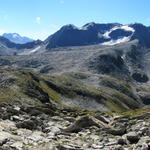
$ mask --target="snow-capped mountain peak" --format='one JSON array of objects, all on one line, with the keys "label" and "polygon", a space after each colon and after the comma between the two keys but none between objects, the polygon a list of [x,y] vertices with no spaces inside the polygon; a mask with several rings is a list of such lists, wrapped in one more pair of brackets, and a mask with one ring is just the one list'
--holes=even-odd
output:
[{"label": "snow-capped mountain peak", "polygon": [[21,36],[17,33],[4,33],[3,36],[4,37],[15,43],[20,44],[24,44],[29,42],[33,42],[34,40],[30,38],[22,36]]}]

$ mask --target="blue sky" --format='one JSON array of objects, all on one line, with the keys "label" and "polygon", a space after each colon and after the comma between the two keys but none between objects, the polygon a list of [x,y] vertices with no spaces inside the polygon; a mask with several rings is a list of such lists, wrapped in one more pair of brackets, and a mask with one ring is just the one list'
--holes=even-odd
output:
[{"label": "blue sky", "polygon": [[137,22],[142,23],[150,27],[150,0],[0,0],[0,35],[4,32],[16,32],[22,35],[31,37],[31,38],[44,40],[46,38],[51,34],[58,30],[62,26],[66,24],[73,24],[80,27],[89,22],[104,23],[118,22],[120,23],[127,24]]}]

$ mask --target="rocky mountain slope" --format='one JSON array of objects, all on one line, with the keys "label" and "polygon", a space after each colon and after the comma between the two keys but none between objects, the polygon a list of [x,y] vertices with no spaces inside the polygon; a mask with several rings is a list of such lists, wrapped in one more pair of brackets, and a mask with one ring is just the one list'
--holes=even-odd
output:
[{"label": "rocky mountain slope", "polygon": [[54,150],[122,150],[126,149],[137,150],[148,150],[150,147],[150,129],[149,108],[145,109],[139,109],[121,114],[102,112],[91,112],[81,111],[63,110],[56,111],[51,105],[46,105],[42,107],[27,107],[23,106],[19,107],[18,106],[5,103],[0,103],[0,109],[2,112],[0,115],[0,149],[5,150],[49,150],[47,149]]},{"label": "rocky mountain slope", "polygon": [[34,40],[24,36],[21,36],[17,33],[4,33],[2,36],[8,39],[12,42],[13,42],[17,44],[23,44],[31,42],[35,41]]},{"label": "rocky mountain slope", "polygon": [[139,150],[148,150],[150,147],[149,132],[150,123],[149,118],[150,92],[150,58],[149,35],[149,28],[139,24],[122,25],[120,24],[97,24],[91,23],[84,26],[80,29],[70,25],[64,27],[44,41],[36,41],[24,44],[16,44],[3,37],[0,37],[0,109],[0,149],[5,150],[9,149],[11,150],[15,149],[20,150],[36,149],[73,150],[91,150],[95,149],[118,150],[128,149]]},{"label": "rocky mountain slope", "polygon": [[[22,94],[29,94],[26,90],[28,86],[31,88],[31,95],[37,96],[40,94],[48,103],[51,96],[51,92],[56,94],[57,96],[52,99],[58,103],[70,107],[74,107],[83,109],[94,110],[101,110],[122,111],[130,109],[142,107],[145,104],[149,104],[150,95],[149,94],[149,87],[150,89],[149,80],[150,76],[149,69],[149,48],[145,48],[137,41],[133,41],[125,44],[121,44],[113,46],[104,46],[98,45],[90,46],[72,47],[64,48],[60,49],[60,48],[40,54],[35,55],[23,56],[0,56],[0,65],[2,68],[5,67],[2,72],[8,68],[6,74],[15,74],[15,72],[9,72],[10,68],[14,68],[15,70],[22,69],[20,70],[28,69],[36,71],[42,73],[36,75],[36,73],[31,71],[27,73],[19,73],[19,83],[22,78],[29,79],[29,85],[23,84],[24,82],[18,85],[18,81],[14,82],[14,86],[18,89],[22,89],[21,85],[22,85],[26,93]],[[14,93],[20,91],[17,90],[12,92]],[[16,74],[12,76],[16,78]],[[15,100],[20,98],[15,97]],[[2,77],[2,83],[4,82]],[[8,91],[10,88],[8,85]],[[39,99],[36,96],[35,99]],[[45,74],[50,74],[46,76]]]},{"label": "rocky mountain slope", "polygon": [[[70,108],[84,109],[91,110],[120,111],[127,110],[133,108],[138,108],[142,106],[142,103],[137,95],[133,92],[132,85],[128,84],[127,81],[120,81],[114,78],[106,76],[100,75],[94,76],[89,74],[79,73],[66,73],[59,75],[44,75],[36,73],[29,71],[21,71],[13,70],[9,68],[8,69],[0,69],[1,73],[0,88],[0,102],[6,102],[11,104],[37,106],[41,106],[46,103],[54,104],[59,107]],[[94,77],[99,79],[99,85],[100,83],[99,89],[92,86],[85,81],[94,78]],[[110,83],[112,87],[108,87]]]}]

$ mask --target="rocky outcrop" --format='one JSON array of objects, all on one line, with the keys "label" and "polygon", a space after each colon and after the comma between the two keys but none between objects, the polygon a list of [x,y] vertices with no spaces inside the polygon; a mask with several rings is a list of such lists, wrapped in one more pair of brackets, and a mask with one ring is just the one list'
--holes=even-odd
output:
[{"label": "rocky outcrop", "polygon": [[[22,108],[17,106],[9,105],[5,103],[0,103],[0,110],[7,110],[9,109],[17,111],[17,113],[8,114],[9,117],[6,118],[0,117],[0,149],[5,150],[26,150],[24,149],[43,150],[51,149],[60,150],[104,150],[102,149],[111,150],[122,150],[126,149],[137,150],[148,150],[150,147],[150,120],[146,112],[150,109],[145,109],[141,115],[137,115],[133,116],[125,115],[117,116],[114,114],[110,115],[106,113],[102,112],[98,112],[92,115],[87,115],[87,113],[83,111],[78,113],[74,111],[69,110],[59,110],[59,113],[49,114],[45,113],[41,108],[41,113],[33,113],[27,112],[32,108]],[[5,116],[7,116],[7,111],[5,111]]]},{"label": "rocky outcrop", "polygon": [[62,130],[64,132],[78,132],[85,128],[87,128],[91,126],[96,126],[100,128],[107,128],[108,126],[108,125],[101,121],[95,118],[90,116],[85,116],[87,117],[82,117],[73,124],[67,128]]},{"label": "rocky outcrop", "polygon": [[145,74],[137,73],[133,73],[132,76],[132,78],[138,82],[142,82],[141,83],[143,82],[144,83],[149,81],[149,79],[147,75]]}]

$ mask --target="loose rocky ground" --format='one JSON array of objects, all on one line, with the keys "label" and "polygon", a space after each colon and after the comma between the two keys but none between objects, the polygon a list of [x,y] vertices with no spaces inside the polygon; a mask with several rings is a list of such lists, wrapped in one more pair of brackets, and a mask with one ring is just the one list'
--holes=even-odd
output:
[{"label": "loose rocky ground", "polygon": [[6,103],[0,103],[0,112],[1,110],[0,119],[0,149],[5,150],[95,150],[93,149],[102,150],[146,150],[150,149],[150,117],[149,108],[125,113],[121,115],[101,112],[91,113],[84,112],[79,112],[71,110],[60,110],[54,111],[47,105],[41,108],[35,107],[30,107],[26,108],[14,106]]}]

